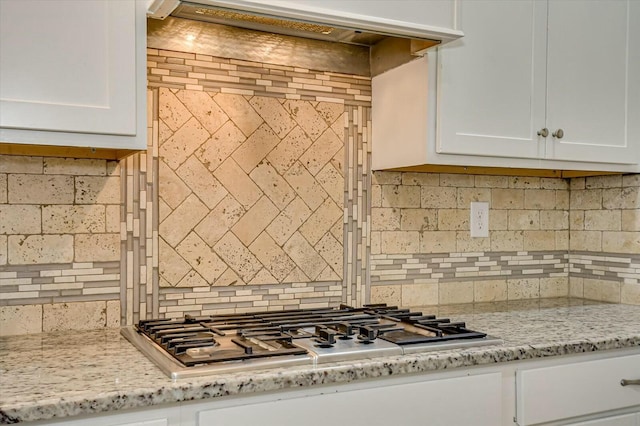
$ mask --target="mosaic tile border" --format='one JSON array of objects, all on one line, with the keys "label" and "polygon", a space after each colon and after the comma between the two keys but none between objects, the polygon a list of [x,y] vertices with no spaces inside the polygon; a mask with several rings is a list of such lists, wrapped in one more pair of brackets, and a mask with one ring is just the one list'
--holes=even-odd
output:
[{"label": "mosaic tile border", "polygon": [[63,264],[9,265],[3,266],[0,272],[0,306],[25,305],[77,302],[116,300],[120,299],[120,281],[121,275],[120,262],[113,261],[109,262],[88,262]]},{"label": "mosaic tile border", "polygon": [[571,278],[575,277],[620,282],[627,284],[640,284],[640,254],[635,255],[611,253],[577,252],[571,252],[569,255],[569,270]]}]

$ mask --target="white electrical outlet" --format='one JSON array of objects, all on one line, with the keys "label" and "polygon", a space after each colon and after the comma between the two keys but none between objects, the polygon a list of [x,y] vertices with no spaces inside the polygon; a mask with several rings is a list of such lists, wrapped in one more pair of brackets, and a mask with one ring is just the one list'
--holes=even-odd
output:
[{"label": "white electrical outlet", "polygon": [[489,237],[489,204],[486,202],[471,202],[470,215],[470,229],[471,237]]}]

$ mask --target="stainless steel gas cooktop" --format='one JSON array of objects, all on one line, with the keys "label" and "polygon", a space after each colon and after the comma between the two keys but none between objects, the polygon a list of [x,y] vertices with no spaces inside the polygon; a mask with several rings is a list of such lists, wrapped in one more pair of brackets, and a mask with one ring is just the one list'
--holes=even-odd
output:
[{"label": "stainless steel gas cooktop", "polygon": [[188,315],[179,319],[142,320],[137,325],[122,328],[121,333],[170,377],[175,379],[227,372],[284,367],[295,365],[315,366],[326,363],[414,353],[472,346],[503,344],[502,340],[477,331],[467,329],[465,324],[383,304],[355,308],[343,305],[337,308],[293,310],[195,317]]}]

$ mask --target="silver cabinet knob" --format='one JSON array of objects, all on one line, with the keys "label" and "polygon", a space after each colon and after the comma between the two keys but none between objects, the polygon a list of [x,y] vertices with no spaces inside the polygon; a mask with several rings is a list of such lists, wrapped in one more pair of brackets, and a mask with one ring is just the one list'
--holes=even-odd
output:
[{"label": "silver cabinet knob", "polygon": [[546,138],[548,136],[549,132],[547,128],[545,128],[547,127],[543,128],[537,132],[537,135],[541,136]]},{"label": "silver cabinet knob", "polygon": [[626,379],[622,379],[620,383],[621,385],[621,386],[640,385],[640,380],[634,380]]},{"label": "silver cabinet knob", "polygon": [[564,131],[561,129],[559,129],[552,133],[553,138],[562,139],[564,135]]}]

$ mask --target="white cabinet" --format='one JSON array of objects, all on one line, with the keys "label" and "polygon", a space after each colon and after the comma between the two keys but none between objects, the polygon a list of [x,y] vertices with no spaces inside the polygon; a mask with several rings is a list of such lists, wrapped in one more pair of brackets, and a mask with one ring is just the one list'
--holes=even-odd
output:
[{"label": "white cabinet", "polygon": [[146,148],[146,1],[73,0],[1,0],[0,6],[0,141],[7,143],[92,147],[96,148],[141,149]]},{"label": "white cabinet", "polygon": [[570,423],[569,426],[640,426],[640,414],[631,413],[633,414],[627,414],[599,419],[575,423]]}]

